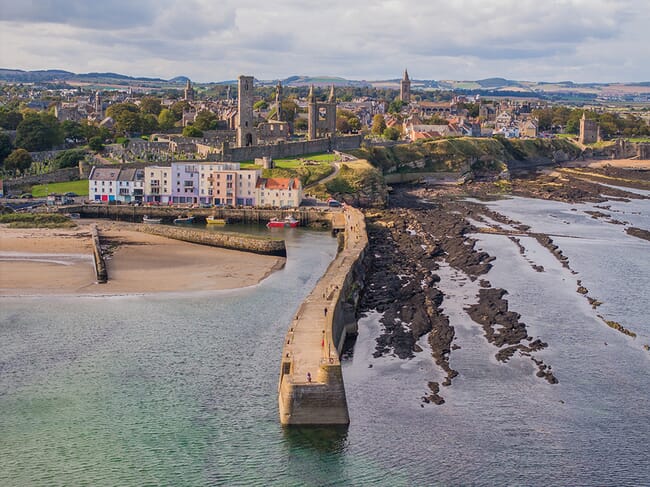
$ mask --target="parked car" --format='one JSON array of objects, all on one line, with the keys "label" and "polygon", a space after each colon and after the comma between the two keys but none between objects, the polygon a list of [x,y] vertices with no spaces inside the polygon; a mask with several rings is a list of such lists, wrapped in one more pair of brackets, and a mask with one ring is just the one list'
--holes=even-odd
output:
[{"label": "parked car", "polygon": [[334,199],[329,199],[328,202],[328,206],[331,207],[340,207],[342,206],[340,202]]},{"label": "parked car", "polygon": [[68,192],[63,196],[70,197],[77,197],[78,195],[77,193],[73,192]]}]

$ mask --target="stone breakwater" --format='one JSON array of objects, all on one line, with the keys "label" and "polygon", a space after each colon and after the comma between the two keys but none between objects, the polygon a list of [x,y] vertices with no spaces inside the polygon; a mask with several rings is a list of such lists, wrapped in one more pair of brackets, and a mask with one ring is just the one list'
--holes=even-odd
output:
[{"label": "stone breakwater", "polygon": [[97,282],[101,284],[108,282],[108,276],[107,269],[104,257],[100,246],[99,235],[96,225],[91,226],[91,235],[93,251],[93,255]]},{"label": "stone breakwater", "polygon": [[353,208],[347,208],[344,212],[333,214],[332,226],[336,229],[343,229],[344,240],[340,243],[339,252],[315,287],[302,304],[290,326],[284,341],[278,390],[280,420],[283,425],[349,425],[349,417],[340,361],[340,355],[346,336],[357,333],[356,308],[365,275],[364,258],[368,242],[366,234],[364,216],[360,211]]},{"label": "stone breakwater", "polygon": [[259,254],[286,257],[286,248],[284,240],[269,239],[252,237],[247,235],[231,233],[226,234],[201,231],[190,228],[185,228],[160,225],[141,224],[135,226],[135,229],[141,232],[164,237],[204,245]]}]

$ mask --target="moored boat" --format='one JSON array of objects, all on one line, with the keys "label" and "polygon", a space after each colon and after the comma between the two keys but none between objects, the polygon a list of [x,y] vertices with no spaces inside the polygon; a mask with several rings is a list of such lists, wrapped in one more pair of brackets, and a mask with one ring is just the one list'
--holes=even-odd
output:
[{"label": "moored boat", "polygon": [[273,218],[266,224],[267,228],[294,228],[299,226],[299,221],[292,216],[288,216],[283,219]]},{"label": "moored boat", "polygon": [[195,221],[193,216],[188,216],[184,217],[180,216],[173,220],[174,225],[175,224],[191,224]]},{"label": "moored boat", "polygon": [[224,225],[228,223],[227,219],[221,218],[217,218],[213,216],[210,216],[206,217],[206,223],[209,225]]},{"label": "moored boat", "polygon": [[143,223],[154,224],[161,224],[162,222],[162,218],[157,218],[149,217],[148,215],[144,215],[143,218]]}]

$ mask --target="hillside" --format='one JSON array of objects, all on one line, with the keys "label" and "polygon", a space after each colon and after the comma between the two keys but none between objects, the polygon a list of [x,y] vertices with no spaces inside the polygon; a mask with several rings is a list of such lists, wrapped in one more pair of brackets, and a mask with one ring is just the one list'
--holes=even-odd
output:
[{"label": "hillside", "polygon": [[366,159],[385,174],[397,172],[454,172],[463,173],[471,170],[475,172],[498,172],[506,168],[547,163],[560,160],[573,159],[580,155],[580,149],[569,141],[562,139],[507,139],[500,137],[482,138],[459,137],[425,141],[388,147],[365,147],[353,152],[357,157]]}]

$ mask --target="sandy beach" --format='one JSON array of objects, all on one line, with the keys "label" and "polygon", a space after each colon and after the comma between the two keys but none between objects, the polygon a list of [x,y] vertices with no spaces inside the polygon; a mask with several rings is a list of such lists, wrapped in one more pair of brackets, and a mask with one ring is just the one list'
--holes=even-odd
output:
[{"label": "sandy beach", "polygon": [[194,244],[141,233],[130,229],[128,223],[98,222],[102,243],[109,246],[107,261],[109,283],[96,284],[89,223],[84,222],[74,229],[20,229],[0,228],[0,296],[41,295],[106,295],[221,290],[250,286],[258,283],[271,273],[284,265],[284,258],[247,253]]},{"label": "sandy beach", "polygon": [[565,167],[581,167],[596,168],[611,167],[625,169],[641,169],[650,170],[650,160],[628,159],[588,159],[584,160],[577,160],[562,164]]}]

